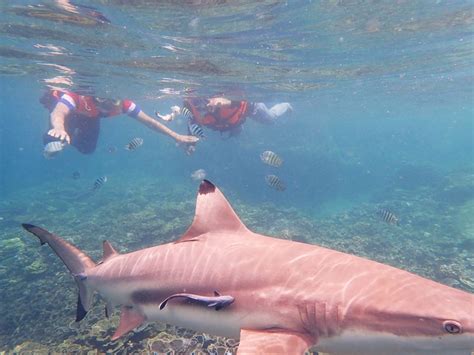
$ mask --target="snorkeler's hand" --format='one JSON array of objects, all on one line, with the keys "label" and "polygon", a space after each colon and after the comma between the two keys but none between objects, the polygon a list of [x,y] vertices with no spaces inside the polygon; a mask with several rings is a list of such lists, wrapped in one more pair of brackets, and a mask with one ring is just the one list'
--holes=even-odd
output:
[{"label": "snorkeler's hand", "polygon": [[161,115],[159,112],[155,111],[155,115],[159,118],[165,121],[171,121],[182,112],[179,106],[172,106],[171,109],[172,112],[169,114],[165,115]]},{"label": "snorkeler's hand", "polygon": [[175,139],[177,143],[186,144],[194,144],[198,142],[199,140],[199,138],[191,135],[182,135],[178,134],[175,138]]},{"label": "snorkeler's hand", "polygon": [[173,116],[172,114],[163,115],[162,116],[159,112],[155,111],[155,115],[159,118],[165,121],[172,121],[174,117]]},{"label": "snorkeler's hand", "polygon": [[48,135],[52,136],[53,137],[58,138],[62,141],[66,141],[69,145],[71,142],[71,141],[70,137],[66,131],[61,129],[56,129],[54,128],[48,131]]},{"label": "snorkeler's hand", "polygon": [[172,106],[171,109],[172,113],[171,111],[171,115],[176,115],[174,116],[181,114],[181,109],[180,107],[175,105],[176,106]]},{"label": "snorkeler's hand", "polygon": [[199,140],[197,137],[188,135],[180,135],[178,134],[175,138],[177,146],[178,146],[182,147],[185,151],[185,153],[189,156],[193,154],[196,148],[195,146],[196,144]]}]

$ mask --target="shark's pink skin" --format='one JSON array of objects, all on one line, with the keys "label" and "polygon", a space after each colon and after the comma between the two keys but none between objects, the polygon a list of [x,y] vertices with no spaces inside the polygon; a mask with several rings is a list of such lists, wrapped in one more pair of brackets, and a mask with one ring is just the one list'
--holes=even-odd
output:
[{"label": "shark's pink skin", "polygon": [[[48,243],[63,260],[74,275],[81,291],[81,303],[86,312],[89,306],[91,291],[97,291],[111,304],[123,306],[120,324],[114,336],[114,340],[145,322],[160,321],[206,332],[240,339],[239,353],[302,353],[309,348],[330,353],[347,354],[361,353],[366,354],[469,354],[474,348],[474,295],[442,285],[401,270],[362,258],[312,245],[277,239],[253,233],[244,226],[219,190],[208,181],[203,181],[199,190],[195,218],[189,230],[176,242],[125,254],[118,254],[107,242],[104,246],[104,258],[101,264],[93,267],[84,254],[58,237],[36,227],[27,225],[27,229],[40,237],[41,241]],[[159,310],[160,303],[173,294],[186,293],[211,297],[214,290],[233,297],[233,303],[218,311],[204,305],[190,304],[179,299],[171,299],[163,310]],[[68,263],[65,259],[77,252],[77,261]]]}]

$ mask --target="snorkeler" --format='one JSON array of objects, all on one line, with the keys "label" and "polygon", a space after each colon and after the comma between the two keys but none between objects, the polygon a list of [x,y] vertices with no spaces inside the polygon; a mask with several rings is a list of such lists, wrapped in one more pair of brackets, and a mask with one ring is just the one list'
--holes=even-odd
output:
[{"label": "snorkeler", "polygon": [[[245,101],[236,101],[221,97],[213,97],[209,99],[201,98],[186,98],[183,103],[183,107],[173,106],[171,114],[162,115],[157,112],[155,114],[160,118],[166,121],[170,121],[180,114],[184,116],[188,119],[188,132],[199,137],[202,131],[198,127],[203,126],[222,133],[227,132],[230,137],[239,135],[242,129],[243,123],[249,118],[261,123],[268,124],[272,124],[280,117],[293,110],[292,106],[288,103],[279,103],[268,109],[264,103],[256,103]],[[188,155],[194,151],[194,148],[191,144],[188,148]],[[198,132],[198,134],[193,133]]]},{"label": "snorkeler", "polygon": [[193,144],[200,140],[196,137],[188,135],[180,135],[146,114],[131,100],[114,100],[91,96],[84,96],[72,92],[55,90],[51,90],[44,94],[40,101],[50,112],[50,130],[43,136],[43,141],[45,145],[53,141],[61,141],[64,143],[70,144],[83,154],[89,154],[94,153],[98,139],[100,130],[100,118],[126,114],[152,129],[170,137],[180,144]]}]

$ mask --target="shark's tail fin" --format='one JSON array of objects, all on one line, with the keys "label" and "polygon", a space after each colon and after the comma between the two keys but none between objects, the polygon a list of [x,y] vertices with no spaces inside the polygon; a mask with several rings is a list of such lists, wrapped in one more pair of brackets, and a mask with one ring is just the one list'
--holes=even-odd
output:
[{"label": "shark's tail fin", "polygon": [[87,285],[87,271],[96,266],[95,262],[90,257],[73,245],[67,242],[60,237],[53,234],[39,227],[29,224],[22,224],[24,229],[38,237],[42,245],[46,243],[48,244],[64,263],[74,277],[79,289],[79,295],[77,305],[76,321],[82,320],[85,316],[91,305],[93,293]]}]

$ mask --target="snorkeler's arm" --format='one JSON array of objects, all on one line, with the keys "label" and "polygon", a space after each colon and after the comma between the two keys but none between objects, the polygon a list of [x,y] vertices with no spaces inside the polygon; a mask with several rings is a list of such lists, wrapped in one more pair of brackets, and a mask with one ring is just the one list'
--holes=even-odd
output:
[{"label": "snorkeler's arm", "polygon": [[179,143],[185,143],[190,144],[195,143],[199,140],[197,137],[185,135],[181,135],[172,130],[158,121],[149,116],[145,113],[143,111],[139,111],[139,113],[135,117],[138,121],[152,129],[160,133],[162,133],[172,138]]},{"label": "snorkeler's arm", "polygon": [[50,115],[50,122],[52,128],[48,131],[48,135],[59,139],[65,141],[69,144],[71,143],[69,134],[65,131],[65,121],[67,116],[71,110],[67,105],[61,102],[58,102],[53,110]]}]

